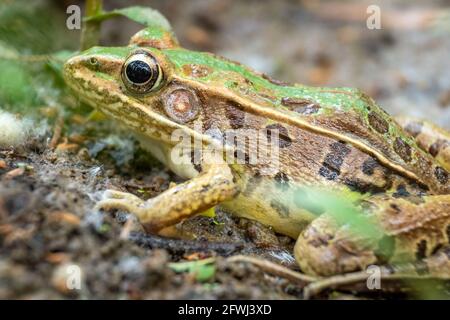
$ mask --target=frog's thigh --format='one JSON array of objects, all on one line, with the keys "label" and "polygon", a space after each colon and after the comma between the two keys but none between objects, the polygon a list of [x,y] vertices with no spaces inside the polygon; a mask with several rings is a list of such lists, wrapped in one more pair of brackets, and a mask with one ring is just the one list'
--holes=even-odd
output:
[{"label": "frog's thigh", "polygon": [[419,147],[430,154],[448,171],[450,171],[450,132],[427,121],[406,117],[397,117],[396,120],[416,141]]},{"label": "frog's thigh", "polygon": [[[422,203],[405,199],[373,199],[372,201],[376,208],[373,214],[384,221],[383,227],[391,230],[389,233],[394,235],[373,239],[362,239],[364,235],[349,231],[347,226],[339,227],[332,217],[325,214],[315,220],[300,234],[294,250],[296,259],[304,272],[310,274],[326,276],[361,270],[372,264],[383,264],[387,262],[396,264],[415,261],[414,267],[425,266],[427,270],[432,270],[433,266],[427,266],[423,264],[424,259],[430,257],[429,262],[436,261],[430,258],[440,249],[447,247],[450,240],[450,195],[423,196]],[[414,269],[414,273],[420,273],[420,269]]]},{"label": "frog's thigh", "polygon": [[225,164],[217,164],[208,166],[206,170],[196,177],[184,183],[175,186],[167,190],[154,198],[144,201],[133,195],[132,194],[109,190],[105,193],[105,198],[97,204],[97,208],[106,209],[120,209],[131,213],[137,216],[139,220],[149,232],[155,232],[172,225],[180,221],[185,218],[204,211],[214,206],[223,201],[232,199],[238,193],[238,189],[236,185],[233,181],[233,175],[229,166]]},{"label": "frog's thigh", "polygon": [[299,265],[303,272],[313,275],[328,276],[363,269],[367,266],[375,263],[377,259],[374,253],[371,249],[360,245],[358,241],[339,227],[331,216],[324,214],[313,221],[300,235],[297,240],[294,250],[295,257]]}]

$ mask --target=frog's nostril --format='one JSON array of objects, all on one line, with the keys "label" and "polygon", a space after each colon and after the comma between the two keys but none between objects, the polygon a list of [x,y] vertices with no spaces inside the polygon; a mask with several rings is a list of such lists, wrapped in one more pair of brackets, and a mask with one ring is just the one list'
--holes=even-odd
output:
[{"label": "frog's nostril", "polygon": [[73,68],[79,65],[80,63],[80,58],[78,57],[72,57],[70,58],[66,61],[64,65],[66,69],[67,68]]}]

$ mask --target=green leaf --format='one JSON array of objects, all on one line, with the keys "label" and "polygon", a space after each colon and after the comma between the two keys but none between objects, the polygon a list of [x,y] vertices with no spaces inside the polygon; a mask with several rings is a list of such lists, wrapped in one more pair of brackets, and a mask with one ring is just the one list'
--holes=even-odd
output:
[{"label": "green leaf", "polygon": [[138,6],[126,7],[128,8],[117,9],[110,11],[106,12],[86,18],[85,21],[102,21],[119,16],[124,16],[130,19],[147,27],[151,27],[160,28],[167,31],[172,31],[172,27],[166,18],[160,13],[156,10],[150,8]]},{"label": "green leaf", "polygon": [[216,217],[215,208],[216,207],[213,207],[199,214],[206,217],[212,218]]},{"label": "green leaf", "polygon": [[196,270],[196,280],[200,282],[204,282],[210,280],[215,274],[215,266],[213,265],[206,265],[202,266]]},{"label": "green leaf", "polygon": [[295,195],[297,201],[303,204],[304,207],[317,209],[320,208],[331,216],[333,216],[340,225],[348,225],[352,232],[354,232],[371,239],[378,239],[384,234],[384,230],[371,219],[365,216],[353,203],[358,200],[362,200],[365,196],[358,193],[349,191],[345,192],[332,192],[312,188],[308,189],[300,189]]},{"label": "green leaf", "polygon": [[188,272],[194,274],[197,281],[202,282],[208,281],[214,276],[215,272],[215,265],[212,263],[215,261],[212,257],[208,259],[193,261],[185,262],[171,263],[167,266],[177,273]]}]

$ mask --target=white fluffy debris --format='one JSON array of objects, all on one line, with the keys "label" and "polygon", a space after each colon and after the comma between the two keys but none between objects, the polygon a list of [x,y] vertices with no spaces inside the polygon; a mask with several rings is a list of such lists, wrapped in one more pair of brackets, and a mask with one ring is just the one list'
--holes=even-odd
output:
[{"label": "white fluffy debris", "polygon": [[37,136],[42,135],[45,130],[45,128],[42,124],[38,125],[32,120],[27,118],[20,118],[12,114],[2,110],[0,110],[0,147],[15,147],[24,144],[30,136]]}]

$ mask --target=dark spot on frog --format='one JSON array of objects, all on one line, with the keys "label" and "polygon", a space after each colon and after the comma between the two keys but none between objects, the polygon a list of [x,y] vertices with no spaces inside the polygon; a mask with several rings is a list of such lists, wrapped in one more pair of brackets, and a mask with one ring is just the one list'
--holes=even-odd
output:
[{"label": "dark spot on frog", "polygon": [[300,114],[306,115],[315,114],[319,111],[321,107],[312,101],[298,98],[294,98],[286,97],[281,99],[281,103],[282,105],[290,108],[290,110],[296,112]]},{"label": "dark spot on frog", "polygon": [[[237,163],[250,164],[250,157],[248,153],[244,152],[241,150],[235,150],[233,154],[234,156],[234,161],[237,161]],[[236,144],[237,144],[236,140],[235,143]]]},{"label": "dark spot on frog", "polygon": [[202,187],[201,191],[202,193],[206,193],[211,187],[211,186],[209,183],[203,186]]},{"label": "dark spot on frog", "polygon": [[418,190],[417,194],[423,196],[427,194],[427,193],[430,189],[428,186],[422,183],[414,181],[413,180],[410,184],[410,186],[412,189],[416,189]]},{"label": "dark spot on frog", "polygon": [[427,247],[427,242],[426,240],[422,240],[417,244],[416,259],[418,260],[422,260],[426,257]]},{"label": "dark spot on frog", "polygon": [[204,65],[192,64],[185,64],[187,65],[183,65],[182,69],[185,75],[191,76],[195,78],[200,78],[208,76],[212,71],[213,70],[209,67]]},{"label": "dark spot on frog", "polygon": [[450,146],[450,142],[447,140],[441,139],[439,139],[429,147],[429,153],[434,157],[435,157],[439,154],[440,150],[444,148],[445,147]]},{"label": "dark spot on frog", "polygon": [[426,192],[422,185],[414,182],[408,183],[408,187],[403,184],[399,184],[396,188],[396,191],[391,195],[395,198],[403,198],[407,200],[408,202],[416,204],[421,204],[425,202],[424,198],[422,197],[426,195]]},{"label": "dark spot on frog", "polygon": [[243,127],[245,123],[245,112],[241,110],[241,106],[231,101],[228,101],[225,108],[226,115],[229,121],[230,125],[232,129],[238,129]]},{"label": "dark spot on frog", "polygon": [[391,205],[390,203],[390,207],[396,212],[393,213],[400,213],[401,211],[400,207],[396,204],[392,203]]},{"label": "dark spot on frog", "polygon": [[246,85],[251,86],[255,85],[254,84],[252,81],[247,78],[243,78],[245,79],[242,81],[244,81]]},{"label": "dark spot on frog", "polygon": [[444,168],[437,166],[435,169],[434,173],[436,178],[441,184],[446,185],[448,182],[448,173]]},{"label": "dark spot on frog", "polygon": [[285,218],[289,217],[289,208],[285,205],[277,200],[272,200],[270,204],[270,205],[281,217]]},{"label": "dark spot on frog", "polygon": [[376,204],[369,201],[364,200],[360,202],[361,209],[362,209],[365,214],[377,211],[379,207]]},{"label": "dark spot on frog", "polygon": [[201,162],[200,155],[200,151],[195,149],[191,150],[191,162],[194,167],[194,168],[197,172],[201,172],[202,171],[202,167],[200,163]]},{"label": "dark spot on frog", "polygon": [[421,123],[417,122],[412,122],[408,124],[407,124],[405,128],[405,132],[406,130],[411,136],[416,137],[421,133],[423,126]]},{"label": "dark spot on frog", "polygon": [[374,170],[379,164],[377,160],[371,157],[364,161],[364,162],[361,169],[363,173],[369,176],[373,175],[374,174]]},{"label": "dark spot on frog", "polygon": [[377,263],[382,264],[387,264],[394,253],[395,251],[395,239],[394,237],[385,235],[379,240],[375,254],[376,255],[378,260]]},{"label": "dark spot on frog", "polygon": [[432,256],[436,254],[444,247],[443,244],[437,244],[432,250],[430,254],[430,256]]},{"label": "dark spot on frog", "polygon": [[243,193],[246,197],[250,196],[262,181],[261,173],[257,172],[248,180],[246,188]]},{"label": "dark spot on frog", "polygon": [[285,148],[291,145],[292,141],[290,137],[289,138],[288,130],[283,126],[279,124],[273,124],[266,126],[266,133],[269,144],[270,142],[271,144],[272,140],[273,131],[277,131],[278,137],[279,148]]},{"label": "dark spot on frog", "polygon": [[340,174],[340,172],[334,170],[324,166],[319,169],[319,174],[324,177],[328,180],[336,180],[337,178]]},{"label": "dark spot on frog", "polygon": [[323,166],[319,169],[319,174],[329,180],[335,180],[340,174],[340,169],[343,163],[346,156],[350,153],[350,149],[342,142],[337,142],[330,145],[331,152],[327,154],[323,162]]},{"label": "dark spot on frog", "polygon": [[280,86],[289,86],[290,84],[286,82],[278,80],[272,78],[268,75],[263,73],[261,76],[266,80],[273,84]]},{"label": "dark spot on frog", "polygon": [[396,192],[393,195],[393,197],[398,198],[407,197],[411,195],[407,190],[405,186],[406,185],[400,184],[402,185],[398,185],[397,188]]},{"label": "dark spot on frog", "polygon": [[289,177],[283,172],[279,171],[275,176],[274,179],[275,179],[277,183],[277,187],[278,187],[283,190],[285,190],[289,188]]},{"label": "dark spot on frog", "polygon": [[378,132],[382,134],[384,134],[388,133],[389,129],[389,125],[388,122],[375,112],[370,112],[368,116],[368,119],[369,123],[371,126],[373,128]]},{"label": "dark spot on frog", "polygon": [[385,187],[381,187],[364,181],[359,180],[345,179],[344,184],[348,186],[350,190],[358,192],[363,194],[366,193],[374,194],[381,193],[385,191]]},{"label": "dark spot on frog", "polygon": [[406,162],[410,162],[412,159],[411,152],[411,148],[404,140],[400,138],[396,138],[395,142],[394,143],[394,149],[397,154]]},{"label": "dark spot on frog", "polygon": [[310,228],[311,232],[313,235],[312,239],[308,241],[309,242],[307,243],[316,248],[323,247],[329,245],[329,242],[334,239],[333,235],[321,233],[316,229],[312,227]]}]

